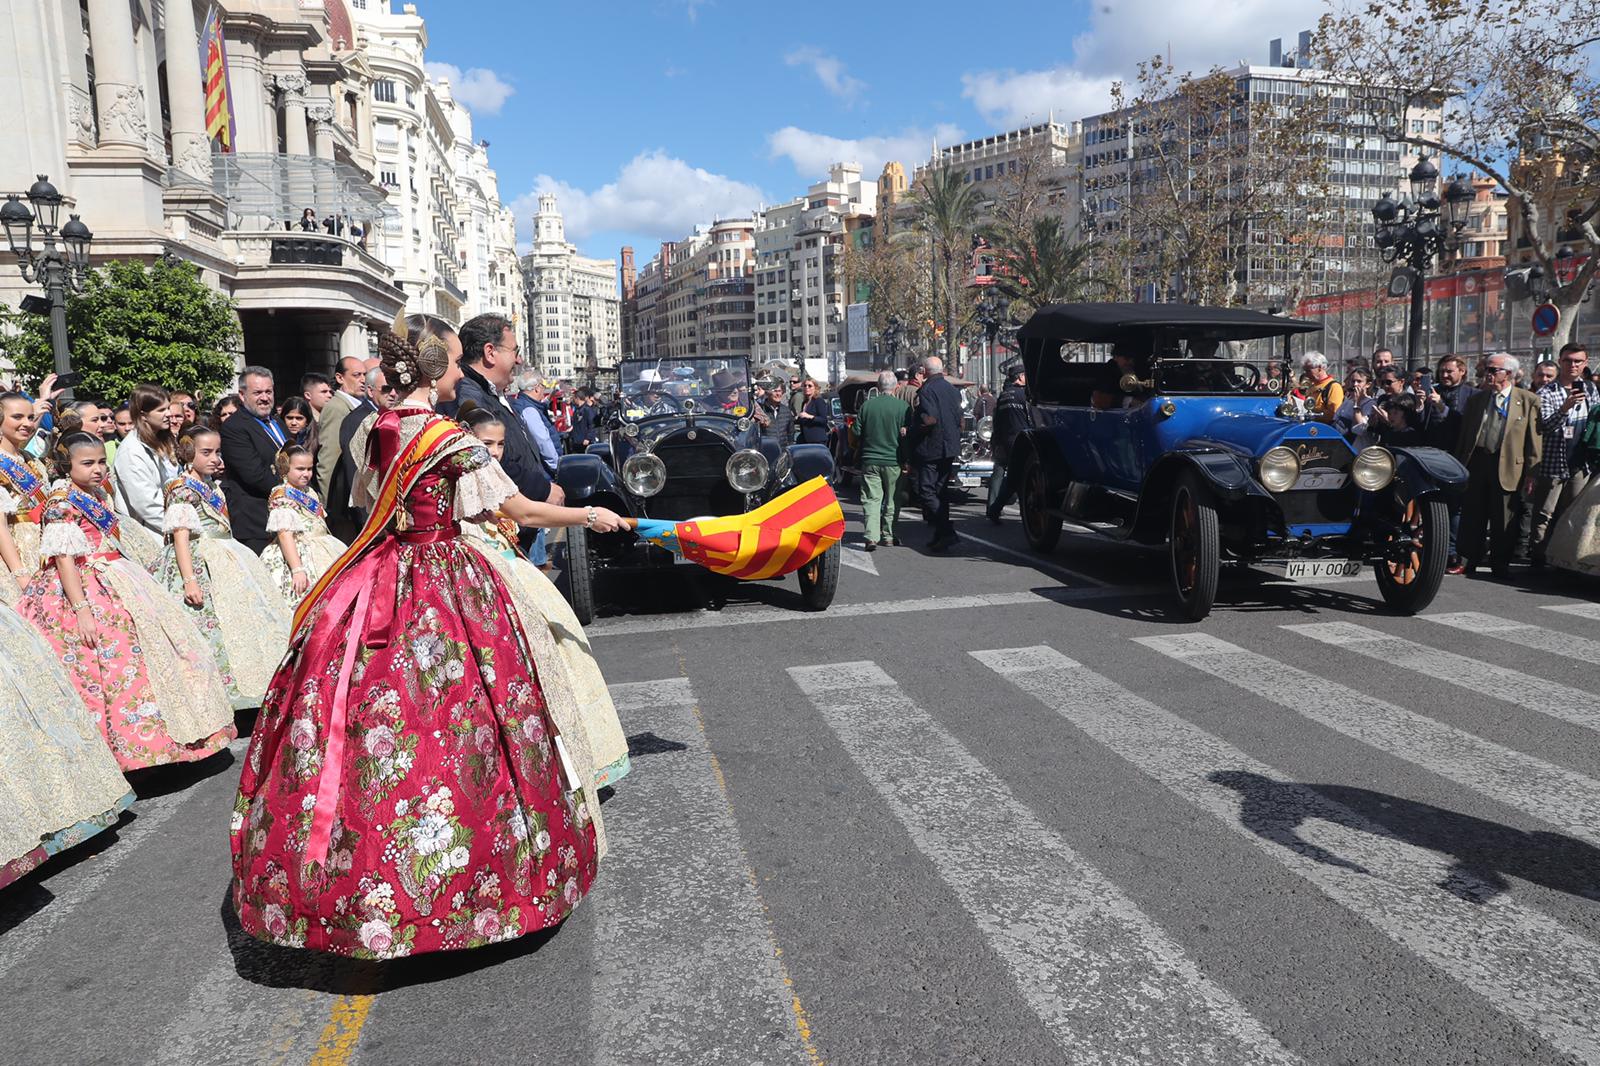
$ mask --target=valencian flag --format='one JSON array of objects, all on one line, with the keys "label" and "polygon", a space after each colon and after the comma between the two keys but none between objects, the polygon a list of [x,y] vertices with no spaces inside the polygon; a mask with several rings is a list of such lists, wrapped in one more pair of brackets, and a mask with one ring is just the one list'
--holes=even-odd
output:
[{"label": "valencian flag", "polygon": [[629,520],[639,535],[715,572],[743,580],[759,580],[786,575],[805,566],[843,538],[844,519],[836,497],[824,478],[816,477],[750,512],[738,515],[681,522],[647,519]]},{"label": "valencian flag", "polygon": [[200,39],[201,60],[204,83],[205,123],[207,135],[223,153],[235,152],[235,121],[221,13],[220,9],[214,5],[208,14]]}]

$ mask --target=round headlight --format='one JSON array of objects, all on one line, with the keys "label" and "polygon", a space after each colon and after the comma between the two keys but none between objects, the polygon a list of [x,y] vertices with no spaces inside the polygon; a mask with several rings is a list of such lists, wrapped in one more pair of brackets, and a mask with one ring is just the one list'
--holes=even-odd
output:
[{"label": "round headlight", "polygon": [[736,452],[729,458],[725,469],[727,480],[734,489],[747,493],[756,491],[766,485],[769,471],[769,465],[765,457],[758,451],[746,449]]},{"label": "round headlight", "polygon": [[753,423],[751,419],[747,417],[741,417],[736,423],[737,430],[742,433],[749,431]]},{"label": "round headlight", "polygon": [[686,398],[682,402],[682,409],[684,413],[692,413],[698,409],[697,404],[691,399]]},{"label": "round headlight", "polygon": [[1290,448],[1279,446],[1271,449],[1263,455],[1258,464],[1259,477],[1263,485],[1268,491],[1277,493],[1286,491],[1293,487],[1299,477],[1300,467],[1298,456]]},{"label": "round headlight", "polygon": [[792,455],[786,450],[782,450],[779,455],[773,467],[773,478],[780,483],[786,479],[792,470]]},{"label": "round headlight", "polygon": [[632,439],[638,437],[640,431],[638,423],[634,422],[624,422],[621,428],[621,431],[625,437]]},{"label": "round headlight", "polygon": [[1283,418],[1297,418],[1301,409],[1293,399],[1285,399],[1276,409],[1277,416]]},{"label": "round headlight", "polygon": [[992,416],[986,416],[978,421],[976,428],[976,434],[979,440],[987,443],[993,438],[993,420]]},{"label": "round headlight", "polygon": [[1367,491],[1375,491],[1383,489],[1393,480],[1396,470],[1396,464],[1393,454],[1385,448],[1378,446],[1369,446],[1358,453],[1351,470],[1352,478],[1360,489]]},{"label": "round headlight", "polygon": [[667,476],[665,464],[659,457],[649,453],[639,453],[628,458],[624,463],[622,469],[622,479],[625,486],[634,495],[642,497],[650,497],[660,492],[664,487]]}]

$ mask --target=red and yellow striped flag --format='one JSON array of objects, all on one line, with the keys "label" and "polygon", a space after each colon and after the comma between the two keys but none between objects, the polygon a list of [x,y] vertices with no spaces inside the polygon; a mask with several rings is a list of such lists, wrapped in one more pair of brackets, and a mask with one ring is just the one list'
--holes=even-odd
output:
[{"label": "red and yellow striped flag", "polygon": [[235,123],[224,36],[220,9],[214,5],[208,14],[200,39],[201,58],[204,84],[205,118],[206,132],[224,154],[235,152]]},{"label": "red and yellow striped flag", "polygon": [[786,575],[805,566],[842,539],[845,527],[842,512],[832,488],[819,476],[787,492],[750,513],[677,523],[671,533],[653,537],[655,523],[639,521],[640,534],[675,548],[683,557],[715,572],[743,580],[760,580]]}]

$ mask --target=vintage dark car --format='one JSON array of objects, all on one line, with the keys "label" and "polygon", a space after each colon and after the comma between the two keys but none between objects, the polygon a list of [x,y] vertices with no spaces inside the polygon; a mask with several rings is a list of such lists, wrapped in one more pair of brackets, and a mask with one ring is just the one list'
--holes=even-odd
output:
[{"label": "vintage dark car", "polygon": [[[603,427],[603,439],[589,446],[586,453],[562,456],[556,476],[570,506],[602,505],[628,517],[680,520],[744,513],[814,476],[833,477],[833,461],[825,445],[782,445],[763,437],[752,417],[750,368],[746,358],[692,357],[655,360],[624,360],[619,366],[619,392]],[[565,592],[581,622],[591,622],[607,576],[669,567],[680,561],[673,553],[644,541],[631,532],[600,534],[576,528],[567,530]],[[798,573],[800,592],[807,608],[821,611],[831,603],[837,586],[840,548],[835,545]]]},{"label": "vintage dark car", "polygon": [[[1353,447],[1333,426],[1308,419],[1285,377],[1268,378],[1274,366],[1290,366],[1290,339],[1321,326],[1252,311],[1165,304],[1059,304],[1039,310],[1018,333],[1037,427],[1018,439],[1012,453],[1025,535],[1035,551],[1054,551],[1067,519],[1110,537],[1167,548],[1173,586],[1181,613],[1198,621],[1213,608],[1222,561],[1277,564],[1291,581],[1355,575],[1370,563],[1385,602],[1402,613],[1420,612],[1435,596],[1445,571],[1449,538],[1447,498],[1464,487],[1467,472],[1453,456],[1434,448]],[[1119,367],[1101,346],[1113,346],[1129,366]]]}]

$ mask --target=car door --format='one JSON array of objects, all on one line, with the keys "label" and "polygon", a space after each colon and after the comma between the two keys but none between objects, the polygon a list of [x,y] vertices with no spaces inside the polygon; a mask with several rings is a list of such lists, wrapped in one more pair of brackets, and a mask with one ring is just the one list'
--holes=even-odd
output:
[{"label": "car door", "polygon": [[1096,468],[1096,480],[1107,487],[1127,492],[1137,492],[1142,482],[1141,448],[1149,404],[1142,403],[1137,406],[1097,410],[1091,409],[1086,420],[1088,448]]}]

